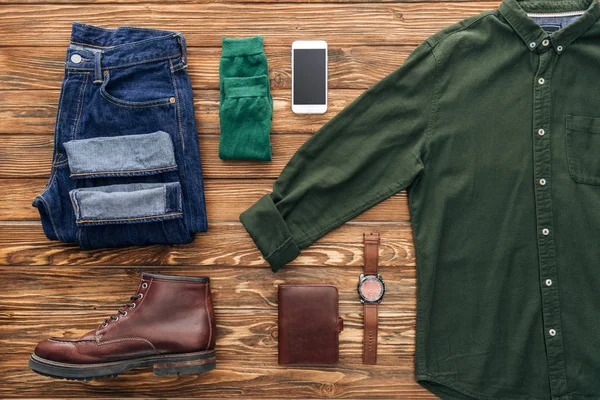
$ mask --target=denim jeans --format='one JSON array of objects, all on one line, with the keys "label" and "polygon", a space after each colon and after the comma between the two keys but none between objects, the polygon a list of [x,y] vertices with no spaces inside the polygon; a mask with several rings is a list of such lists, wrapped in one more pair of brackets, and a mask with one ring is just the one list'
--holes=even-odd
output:
[{"label": "denim jeans", "polygon": [[40,212],[43,229],[49,239],[77,243],[84,248],[115,247],[133,245],[189,243],[196,232],[206,232],[207,225],[199,147],[195,123],[191,85],[186,71],[187,63],[185,40],[181,33],[129,27],[106,29],[73,22],[71,43],[67,51],[65,75],[60,96],[55,131],[52,171],[47,187],[32,203]]}]

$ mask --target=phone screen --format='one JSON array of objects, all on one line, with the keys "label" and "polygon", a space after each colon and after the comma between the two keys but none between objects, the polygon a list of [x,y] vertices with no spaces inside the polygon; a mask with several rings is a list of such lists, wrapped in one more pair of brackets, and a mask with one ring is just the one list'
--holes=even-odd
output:
[{"label": "phone screen", "polygon": [[326,49],[294,49],[294,63],[293,67],[294,71],[293,78],[294,91],[293,95],[294,99],[294,104],[303,105],[319,105],[326,104]]}]

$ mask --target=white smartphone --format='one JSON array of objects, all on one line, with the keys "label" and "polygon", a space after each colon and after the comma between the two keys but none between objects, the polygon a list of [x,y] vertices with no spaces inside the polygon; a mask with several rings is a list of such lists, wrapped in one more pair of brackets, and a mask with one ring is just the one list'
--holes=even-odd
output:
[{"label": "white smartphone", "polygon": [[323,41],[295,41],[292,45],[292,111],[297,114],[324,114],[327,110],[327,42]]}]

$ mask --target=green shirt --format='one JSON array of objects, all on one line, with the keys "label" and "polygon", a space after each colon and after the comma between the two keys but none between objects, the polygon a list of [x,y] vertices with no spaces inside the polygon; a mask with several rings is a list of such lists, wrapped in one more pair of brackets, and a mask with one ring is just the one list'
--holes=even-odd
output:
[{"label": "green shirt", "polygon": [[600,21],[600,6],[597,0],[503,0],[498,9],[485,12],[444,29],[419,45],[400,68],[372,87],[330,121],[298,150],[275,183],[272,191],[241,215],[241,221],[274,271],[278,270],[324,234],[402,189],[407,189],[416,251],[417,277],[416,380],[432,392],[446,399],[600,399]]}]

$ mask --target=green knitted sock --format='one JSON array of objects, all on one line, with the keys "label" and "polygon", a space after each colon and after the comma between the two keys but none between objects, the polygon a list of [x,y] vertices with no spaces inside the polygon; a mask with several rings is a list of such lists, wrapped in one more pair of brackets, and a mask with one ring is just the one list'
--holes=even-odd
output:
[{"label": "green knitted sock", "polygon": [[220,134],[219,157],[225,160],[250,160],[271,161],[270,135],[273,105],[268,76],[268,67],[263,48],[263,37],[255,36],[250,38],[232,39],[222,37],[222,55],[220,63]]}]

